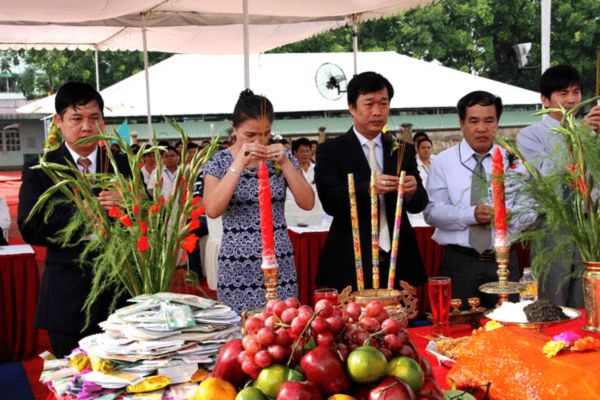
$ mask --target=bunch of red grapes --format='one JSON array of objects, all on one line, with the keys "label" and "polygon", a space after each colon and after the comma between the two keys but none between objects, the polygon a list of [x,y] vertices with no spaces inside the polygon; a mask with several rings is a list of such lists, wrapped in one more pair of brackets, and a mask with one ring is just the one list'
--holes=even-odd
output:
[{"label": "bunch of red grapes", "polygon": [[241,341],[244,349],[239,355],[238,360],[243,371],[250,376],[255,378],[261,370],[274,363],[286,364],[289,360],[298,361],[305,346],[323,345],[335,347],[344,361],[352,350],[367,343],[381,351],[388,360],[400,355],[407,356],[419,361],[418,353],[407,332],[396,319],[391,318],[380,301],[372,300],[363,310],[356,302],[349,302],[345,308],[334,305],[327,299],[318,300],[314,309],[306,305],[301,305],[296,298],[289,298],[284,301],[271,300],[267,303],[266,310],[252,316],[245,321],[244,327],[246,334]]}]

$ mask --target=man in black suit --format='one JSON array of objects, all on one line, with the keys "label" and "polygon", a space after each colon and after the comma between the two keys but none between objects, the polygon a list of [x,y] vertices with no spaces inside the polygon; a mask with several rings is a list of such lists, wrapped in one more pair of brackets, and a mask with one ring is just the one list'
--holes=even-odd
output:
[{"label": "man in black suit", "polygon": [[[55,207],[50,217],[46,220],[43,212],[36,213],[27,223],[27,218],[38,199],[53,183],[41,169],[31,169],[38,161],[25,164],[22,173],[22,184],[19,195],[18,225],[25,242],[35,245],[47,247],[47,254],[36,312],[35,327],[48,330],[50,339],[55,355],[61,357],[70,353],[77,345],[81,338],[98,331],[97,324],[106,319],[109,306],[115,295],[111,292],[105,292],[92,307],[90,326],[82,332],[85,320],[82,307],[91,287],[93,272],[89,264],[81,264],[78,260],[83,249],[83,244],[67,247],[52,240],[60,230],[66,226],[76,211],[74,204],[61,204]],[[77,82],[69,82],[61,87],[56,94],[55,103],[56,113],[54,121],[63,134],[64,142],[60,147],[46,155],[46,161],[65,165],[70,164],[77,165],[80,170],[87,173],[112,172],[112,168],[107,160],[106,149],[95,142],[80,144],[77,140],[99,134],[99,125],[103,124],[103,101],[99,93],[88,84]],[[98,195],[99,202],[106,209],[120,206],[121,200],[117,191],[103,190]],[[125,156],[116,156],[118,168],[123,174],[130,175],[130,170]],[[65,198],[58,190],[54,197]]]},{"label": "man in black suit", "polygon": [[[348,84],[347,91],[349,111],[353,118],[354,126],[346,134],[322,144],[318,147],[315,174],[317,190],[325,212],[334,217],[320,261],[316,285],[334,287],[340,290],[349,285],[357,288],[348,188],[348,173],[354,174],[365,288],[372,288],[372,273],[371,226],[369,184],[372,170],[377,170],[376,189],[379,196],[380,213],[383,208],[385,214],[380,216],[379,266],[380,270],[380,287],[387,287],[387,281],[398,184],[399,180],[396,174],[397,162],[397,151],[392,151],[393,139],[381,132],[387,121],[394,88],[385,77],[373,72],[364,72],[354,77]],[[413,229],[406,212],[419,213],[427,206],[428,198],[419,176],[414,146],[406,144],[401,167],[407,174],[403,186],[405,194],[396,271],[396,288],[399,280],[404,280],[415,286],[421,285],[427,280]]]}]

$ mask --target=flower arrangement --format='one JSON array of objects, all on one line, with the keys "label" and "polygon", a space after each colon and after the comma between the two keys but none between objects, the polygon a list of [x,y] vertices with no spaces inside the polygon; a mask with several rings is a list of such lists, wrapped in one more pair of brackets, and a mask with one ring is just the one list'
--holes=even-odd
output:
[{"label": "flower arrangement", "polygon": [[569,110],[563,108],[542,110],[539,114],[561,112],[563,116],[560,126],[554,129],[559,135],[562,144],[552,154],[552,161],[556,167],[548,174],[543,175],[537,167],[532,164],[531,160],[525,160],[515,145],[508,138],[499,137],[498,141],[519,158],[528,174],[522,182],[521,191],[531,204],[527,208],[526,213],[534,211],[545,218],[544,226],[535,226],[519,235],[521,240],[531,240],[533,248],[542,248],[542,243],[549,237],[557,237],[555,248],[537,251],[532,263],[534,274],[539,277],[545,273],[550,261],[565,257],[568,249],[576,246],[583,260],[588,261],[600,261],[600,199],[595,189],[600,178],[600,136],[576,118],[576,114],[587,105],[596,101],[599,97],[594,97],[581,103]]},{"label": "flower arrangement", "polygon": [[[175,269],[195,247],[198,237],[192,232],[199,227],[199,218],[203,211],[198,205],[199,198],[191,197],[196,179],[203,164],[212,156],[218,145],[218,140],[214,139],[209,146],[197,152],[189,164],[181,163],[176,172],[176,184],[171,195],[165,198],[160,195],[162,190],[160,152],[162,147],[154,145],[143,145],[137,154],[133,154],[115,131],[111,134],[103,133],[97,136],[81,139],[80,143],[117,141],[126,154],[132,174],[130,178],[118,170],[116,159],[110,151],[103,152],[107,157],[99,163],[107,163],[99,169],[105,172],[109,163],[114,173],[84,174],[73,164],[67,166],[48,162],[43,155],[38,166],[52,179],[54,184],[40,197],[30,214],[43,211],[47,215],[51,213],[55,205],[61,202],[76,204],[77,212],[66,227],[53,239],[66,246],[84,244],[80,262],[91,260],[94,276],[91,289],[84,306],[87,319],[91,307],[97,297],[108,288],[116,288],[115,302],[126,291],[132,296],[169,291]],[[145,153],[155,153],[158,164],[153,173],[157,175],[154,193],[159,194],[153,198],[149,196],[139,170]],[[102,208],[95,194],[104,189],[117,190],[122,198],[122,205],[118,208],[114,207],[107,211]],[[170,121],[179,134],[183,143],[183,155],[187,150],[187,138],[180,126]],[[82,232],[88,232],[89,241],[82,241]],[[63,196],[53,196],[57,192],[61,192]]]}]

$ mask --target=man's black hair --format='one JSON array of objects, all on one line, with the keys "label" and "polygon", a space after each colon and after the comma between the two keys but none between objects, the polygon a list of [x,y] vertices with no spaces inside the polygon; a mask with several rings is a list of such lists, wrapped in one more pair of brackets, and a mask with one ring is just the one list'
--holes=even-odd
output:
[{"label": "man's black hair", "polygon": [[356,107],[356,102],[360,94],[361,95],[378,91],[384,88],[387,88],[388,96],[388,100],[391,100],[394,94],[393,88],[390,82],[383,76],[375,72],[368,71],[354,76],[347,85],[347,101],[349,105]]},{"label": "man's black hair", "polygon": [[494,105],[496,110],[496,116],[497,120],[499,120],[503,110],[502,99],[488,92],[484,91],[474,91],[469,93],[460,99],[457,105],[457,110],[460,120],[463,121],[466,116],[466,109],[473,106],[477,105],[486,106]]},{"label": "man's black hair", "polygon": [[292,141],[292,152],[296,152],[300,147],[301,146],[307,146],[310,150],[311,143],[307,138],[303,137],[302,138]]},{"label": "man's black hair", "polygon": [[103,116],[104,102],[100,94],[89,84],[82,82],[68,82],[61,86],[57,92],[55,98],[55,109],[57,114],[62,117],[67,108],[72,106],[75,111],[79,107],[87,104],[92,101],[96,101],[97,104]]},{"label": "man's black hair", "polygon": [[577,70],[572,66],[563,64],[548,68],[545,72],[541,75],[539,85],[541,95],[549,99],[552,95],[552,93],[566,89],[572,85],[579,86],[581,89],[581,76]]}]

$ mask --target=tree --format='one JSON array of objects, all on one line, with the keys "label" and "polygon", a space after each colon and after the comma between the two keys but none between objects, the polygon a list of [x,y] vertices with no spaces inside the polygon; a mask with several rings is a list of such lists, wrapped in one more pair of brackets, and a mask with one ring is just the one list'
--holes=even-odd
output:
[{"label": "tree", "polygon": [[[68,50],[61,51],[55,50],[0,51],[0,66],[1,70],[7,70],[16,65],[23,65],[22,72],[18,80],[18,86],[25,96],[30,99],[54,93],[62,84],[70,80],[78,80],[96,86],[94,51]],[[99,67],[101,87],[107,87],[143,69],[143,53],[135,51],[112,52],[107,51],[99,53]],[[150,65],[171,56],[167,53],[157,53],[151,52],[149,56]]]},{"label": "tree", "polygon": [[[443,0],[422,8],[410,10],[395,17],[364,22],[359,28],[359,47],[361,51],[392,51],[428,61],[437,60],[446,66],[537,91],[540,69],[540,0],[508,0],[500,2],[491,0]],[[552,17],[551,59],[553,64],[570,63],[582,73],[587,96],[594,86],[596,50],[600,42],[600,3],[596,0],[570,0],[562,2],[553,2]],[[351,31],[347,26],[300,42],[279,48],[275,52],[339,51],[351,51]],[[527,68],[519,69],[514,59],[512,46],[524,42],[533,42]]]}]

